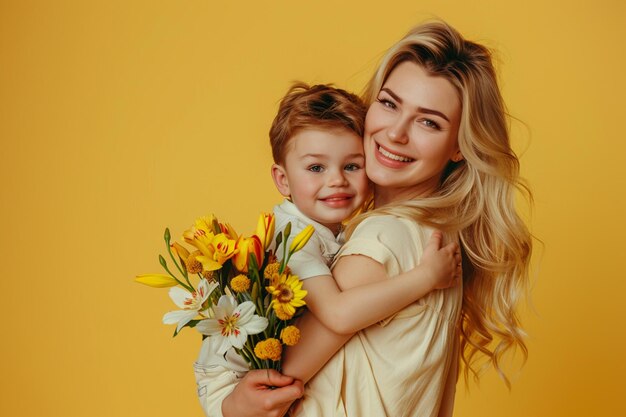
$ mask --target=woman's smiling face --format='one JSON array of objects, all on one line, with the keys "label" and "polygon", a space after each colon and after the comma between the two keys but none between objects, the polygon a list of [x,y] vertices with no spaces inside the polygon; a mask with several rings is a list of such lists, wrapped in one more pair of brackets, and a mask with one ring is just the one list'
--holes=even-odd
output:
[{"label": "woman's smiling face", "polygon": [[461,103],[455,87],[443,77],[429,75],[422,67],[412,62],[407,61],[401,63],[391,72],[368,111],[365,124],[364,147],[366,159],[366,173],[375,186],[375,205],[379,206],[396,201],[402,201],[432,193],[439,185],[442,172],[450,160],[460,160],[461,156],[457,139],[461,114]]}]

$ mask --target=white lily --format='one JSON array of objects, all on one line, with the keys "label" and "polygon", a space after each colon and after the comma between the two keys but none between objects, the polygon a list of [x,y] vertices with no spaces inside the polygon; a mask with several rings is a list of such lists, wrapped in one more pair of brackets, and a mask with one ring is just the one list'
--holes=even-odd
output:
[{"label": "white lily", "polygon": [[195,292],[191,292],[180,287],[172,287],[169,292],[170,297],[176,305],[183,310],[172,311],[165,314],[163,320],[163,324],[177,324],[177,332],[179,332],[185,325],[199,314],[206,316],[206,313],[201,311],[203,304],[218,285],[217,281],[209,284],[207,280],[203,278],[200,281]]},{"label": "white lily", "polygon": [[195,327],[200,333],[213,337],[218,338],[217,349],[217,353],[222,355],[232,346],[242,350],[248,335],[257,334],[265,330],[268,324],[267,318],[256,315],[254,303],[250,301],[246,301],[238,305],[234,297],[228,295],[224,295],[220,297],[217,305],[213,307],[214,317],[200,321]]}]

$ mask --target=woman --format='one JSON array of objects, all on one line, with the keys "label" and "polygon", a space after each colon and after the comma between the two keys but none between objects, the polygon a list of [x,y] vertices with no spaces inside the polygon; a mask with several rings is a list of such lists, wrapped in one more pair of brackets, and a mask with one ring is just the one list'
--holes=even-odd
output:
[{"label": "woman", "polygon": [[[515,306],[526,284],[532,237],[514,209],[515,190],[527,191],[518,178],[519,162],[510,147],[505,110],[488,49],[465,39],[446,23],[436,22],[417,26],[387,52],[364,97],[370,106],[366,120],[364,140],[367,173],[374,185],[373,209],[353,222],[348,229],[349,240],[338,256],[332,273],[342,288],[360,285],[381,274],[394,275],[418,263],[418,253],[430,227],[441,229],[460,240],[465,254],[463,287],[434,292],[388,320],[360,332],[341,348],[346,339],[329,337],[324,345],[315,349],[340,350],[308,384],[300,414],[308,416],[344,415],[349,416],[385,415],[424,416],[451,415],[459,357],[464,365],[465,375],[478,375],[481,356],[504,377],[498,363],[504,353],[514,346],[526,351]],[[292,398],[300,393],[301,385],[289,385],[290,379],[261,371],[249,374],[224,402],[225,415],[281,415]],[[305,342],[289,353],[284,370],[286,374],[298,375],[298,353],[313,345]],[[265,383],[284,386],[274,391],[257,389]],[[303,329],[316,326],[315,319],[308,315]]]}]

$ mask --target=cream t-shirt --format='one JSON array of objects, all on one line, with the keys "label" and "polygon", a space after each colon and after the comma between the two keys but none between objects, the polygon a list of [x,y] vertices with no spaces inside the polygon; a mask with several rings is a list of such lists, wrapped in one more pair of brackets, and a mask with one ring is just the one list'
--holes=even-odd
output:
[{"label": "cream t-shirt", "polygon": [[[357,333],[324,367],[306,386],[304,399],[297,417],[400,417],[437,417],[443,401],[447,402],[445,409],[451,411],[454,395],[443,395],[450,371],[456,377],[457,328],[462,302],[462,287],[434,291],[390,317]],[[362,222],[336,256],[335,262],[344,255],[365,255],[382,264],[390,277],[413,268],[418,264],[425,245],[432,231],[410,220],[387,215],[370,217]]]}]

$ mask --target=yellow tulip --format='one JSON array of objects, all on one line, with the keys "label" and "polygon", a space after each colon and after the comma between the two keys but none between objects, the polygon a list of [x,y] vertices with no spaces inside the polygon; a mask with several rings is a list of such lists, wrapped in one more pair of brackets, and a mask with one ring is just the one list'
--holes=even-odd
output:
[{"label": "yellow tulip", "polygon": [[294,253],[302,249],[306,244],[310,238],[313,234],[315,230],[312,225],[307,225],[294,239],[290,247],[290,253]]},{"label": "yellow tulip", "polygon": [[176,286],[178,284],[175,279],[168,275],[162,274],[145,274],[136,276],[135,281],[151,287],[158,288],[163,288]]},{"label": "yellow tulip", "polygon": [[275,227],[275,215],[268,213],[261,213],[258,222],[257,226],[256,235],[260,239],[264,249],[267,250],[271,243],[273,238]]},{"label": "yellow tulip", "polygon": [[248,262],[250,253],[254,253],[258,267],[260,267],[264,259],[264,253],[263,246],[259,237],[255,235],[250,236],[252,237],[246,238],[242,236],[237,240],[236,246],[239,252],[233,257],[233,263],[237,270],[245,273],[248,272]]}]

